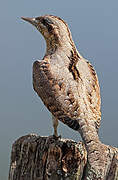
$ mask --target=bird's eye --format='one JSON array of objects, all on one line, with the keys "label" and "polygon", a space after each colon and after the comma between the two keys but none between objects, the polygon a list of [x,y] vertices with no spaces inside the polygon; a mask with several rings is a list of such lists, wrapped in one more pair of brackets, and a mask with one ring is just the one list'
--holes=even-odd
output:
[{"label": "bird's eye", "polygon": [[49,25],[54,23],[48,18],[44,18],[43,17],[42,22],[44,25]]},{"label": "bird's eye", "polygon": [[52,27],[53,22],[49,19],[48,18],[44,18],[43,20],[42,18],[42,24],[46,26],[48,30],[48,32],[51,32],[53,28]]},{"label": "bird's eye", "polygon": [[44,25],[47,26],[48,24],[44,18],[42,21],[43,26]]}]

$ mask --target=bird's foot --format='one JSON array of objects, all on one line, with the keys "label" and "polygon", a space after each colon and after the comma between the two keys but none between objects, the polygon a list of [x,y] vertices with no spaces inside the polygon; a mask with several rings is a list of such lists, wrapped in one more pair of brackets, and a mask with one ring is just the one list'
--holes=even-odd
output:
[{"label": "bird's foot", "polygon": [[60,136],[51,135],[47,137],[46,142],[51,142],[51,143],[59,140],[60,138],[61,140],[61,136]]},{"label": "bird's foot", "polygon": [[61,135],[57,136],[58,135],[53,134],[53,138],[56,140],[61,139]]}]

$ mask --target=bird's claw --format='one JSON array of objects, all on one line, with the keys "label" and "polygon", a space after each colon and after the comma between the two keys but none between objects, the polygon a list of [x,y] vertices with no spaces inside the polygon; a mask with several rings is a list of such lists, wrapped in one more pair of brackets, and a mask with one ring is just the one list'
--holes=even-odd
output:
[{"label": "bird's claw", "polygon": [[61,135],[58,136],[54,135],[53,134],[53,138],[56,140],[61,139]]}]

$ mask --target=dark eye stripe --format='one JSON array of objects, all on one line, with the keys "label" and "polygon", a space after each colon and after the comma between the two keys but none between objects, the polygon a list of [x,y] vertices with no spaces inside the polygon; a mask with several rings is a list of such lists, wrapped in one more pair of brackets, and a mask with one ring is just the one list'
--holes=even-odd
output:
[{"label": "dark eye stripe", "polygon": [[48,24],[48,22],[44,19],[43,18],[42,23],[43,25],[47,26]]},{"label": "dark eye stripe", "polygon": [[46,18],[44,18],[43,20],[42,18],[42,23],[46,26],[49,32],[53,31],[52,30],[52,28],[51,24],[53,24],[53,23],[50,19]]},{"label": "dark eye stripe", "polygon": [[46,18],[45,17],[42,21],[42,22],[44,25],[48,24],[52,24],[54,23],[50,20],[52,19]]}]

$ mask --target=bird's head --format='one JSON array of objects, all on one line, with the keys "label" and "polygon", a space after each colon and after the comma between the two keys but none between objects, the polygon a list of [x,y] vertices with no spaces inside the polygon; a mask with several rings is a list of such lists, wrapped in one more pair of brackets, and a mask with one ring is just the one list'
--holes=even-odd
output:
[{"label": "bird's head", "polygon": [[48,15],[44,15],[46,16],[35,17],[37,18],[32,18],[22,17],[22,19],[28,22],[37,28],[39,32],[43,35],[46,41],[48,46],[54,44],[58,45],[61,44],[61,45],[67,42],[71,44],[72,44],[72,39],[70,31],[66,23],[60,18],[56,16]]}]

